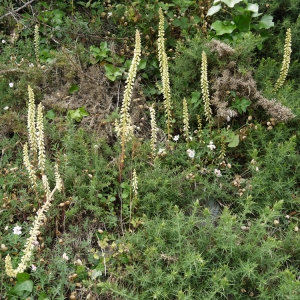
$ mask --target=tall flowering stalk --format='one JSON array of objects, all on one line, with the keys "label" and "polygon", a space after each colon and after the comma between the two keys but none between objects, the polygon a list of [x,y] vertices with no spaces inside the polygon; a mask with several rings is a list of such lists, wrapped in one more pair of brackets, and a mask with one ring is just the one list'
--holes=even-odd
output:
[{"label": "tall flowering stalk", "polygon": [[154,159],[156,155],[156,151],[157,137],[157,127],[155,115],[155,110],[153,105],[149,107],[150,113],[151,132],[151,153],[152,159]]},{"label": "tall flowering stalk", "polygon": [[120,163],[119,182],[121,182],[121,178],[123,166],[124,166],[125,150],[126,143],[133,137],[133,127],[131,123],[130,109],[131,99],[135,78],[136,78],[137,70],[140,61],[141,49],[141,42],[140,35],[138,30],[136,30],[134,56],[131,64],[126,82],[126,86],[120,114],[121,114],[120,120],[115,122],[115,128],[117,135],[121,140],[122,152],[121,151]]},{"label": "tall flowering stalk", "polygon": [[189,116],[187,102],[185,97],[183,100],[183,129],[185,137],[187,142],[189,141],[189,128],[190,130],[189,123]]},{"label": "tall flowering stalk", "polygon": [[208,87],[207,70],[207,57],[205,52],[203,50],[202,54],[202,58],[201,75],[201,82],[202,96],[204,104],[204,112],[206,119],[209,123],[211,122],[212,114],[212,112],[210,106],[209,91]]},{"label": "tall flowering stalk", "polygon": [[168,59],[165,49],[165,41],[164,34],[165,36],[164,25],[164,18],[162,9],[160,7],[159,11],[159,15],[158,36],[157,44],[158,46],[158,57],[162,82],[162,91],[164,98],[164,103],[166,119],[167,126],[168,140],[169,141],[170,140],[171,120],[171,92],[169,80]]},{"label": "tall flowering stalk", "polygon": [[39,45],[40,41],[39,32],[39,26],[37,25],[35,25],[34,35],[34,39],[35,53],[37,65],[39,65]]},{"label": "tall flowering stalk", "polygon": [[288,73],[290,63],[290,59],[292,51],[291,46],[291,30],[292,29],[288,28],[286,34],[286,36],[284,48],[284,52],[282,66],[280,71],[280,75],[275,85],[273,90],[274,92],[278,90],[283,84],[284,83]]},{"label": "tall flowering stalk", "polygon": [[[45,214],[49,209],[51,205],[51,201],[53,200],[53,195],[56,190],[62,191],[62,182],[58,170],[58,166],[55,164],[55,178],[56,184],[53,190],[51,191],[49,184],[47,175],[45,173],[45,160],[44,137],[43,117],[41,104],[39,104],[37,114],[34,102],[34,95],[32,90],[29,85],[28,89],[29,91],[28,122],[27,127],[28,127],[30,152],[27,144],[26,142],[23,148],[23,156],[24,164],[29,174],[30,181],[34,189],[37,185],[37,180],[36,171],[40,171],[42,175],[41,182],[45,195],[45,201],[44,203],[37,213],[31,229],[30,234],[25,244],[25,246],[21,260],[16,269],[13,269],[10,255],[8,254],[5,259],[5,266],[6,274],[11,277],[16,277],[18,273],[22,273],[27,267],[27,265],[31,258],[35,243],[40,232],[39,229],[46,217]],[[38,162],[33,161],[33,163],[30,162],[30,156],[29,152],[36,156],[38,150]],[[35,119],[36,113],[36,120]]]},{"label": "tall flowering stalk", "polygon": [[132,211],[133,201],[134,203],[137,199],[138,193],[138,179],[135,167],[132,173],[132,187],[133,197],[131,197],[130,202],[130,223],[132,219]]}]

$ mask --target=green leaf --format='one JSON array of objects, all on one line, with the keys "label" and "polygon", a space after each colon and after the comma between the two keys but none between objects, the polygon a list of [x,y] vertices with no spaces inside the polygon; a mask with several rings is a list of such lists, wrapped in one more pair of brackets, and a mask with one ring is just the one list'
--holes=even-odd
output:
[{"label": "green leaf", "polygon": [[14,292],[20,292],[25,291],[32,292],[33,288],[33,281],[31,280],[27,280],[20,283],[17,283],[13,289]]},{"label": "green leaf", "polygon": [[221,0],[221,2],[225,3],[227,6],[232,8],[233,6],[234,8],[234,5],[242,1],[243,0]]},{"label": "green leaf", "polygon": [[98,277],[102,275],[102,272],[99,270],[94,270],[96,269],[92,270],[91,275],[91,279],[94,280]]},{"label": "green leaf", "polygon": [[228,143],[228,147],[237,147],[239,144],[239,135],[233,134],[235,133],[230,133],[228,137],[225,139],[225,143],[226,142]]},{"label": "green leaf", "polygon": [[75,84],[71,84],[71,86],[68,91],[69,94],[72,94],[79,91],[79,86]]},{"label": "green leaf", "polygon": [[259,24],[259,29],[268,29],[274,26],[273,17],[269,15],[264,15],[260,21]]},{"label": "green leaf", "polygon": [[87,116],[89,116],[89,114],[85,109],[83,105],[82,107],[81,107],[78,109],[80,113],[80,114],[82,117]]},{"label": "green leaf", "polygon": [[191,93],[192,95],[191,103],[195,103],[199,101],[201,93],[197,91]]},{"label": "green leaf", "polygon": [[246,10],[256,13],[258,13],[259,8],[258,4],[250,3],[248,3]]},{"label": "green leaf", "polygon": [[49,300],[49,298],[48,298],[46,293],[42,291],[42,292],[39,293],[39,297],[38,300]]},{"label": "green leaf", "polygon": [[215,13],[219,12],[220,8],[221,10],[221,5],[219,4],[220,5],[213,6],[208,10],[207,15],[208,16],[214,15]]},{"label": "green leaf", "polygon": [[250,29],[251,16],[249,15],[243,14],[245,15],[239,15],[234,18],[234,21],[236,25],[237,29],[238,29],[243,32],[248,32]]},{"label": "green leaf", "polygon": [[47,118],[50,120],[53,120],[54,119],[56,115],[54,111],[52,110],[48,110],[45,116]]},{"label": "green leaf", "polygon": [[17,277],[17,282],[20,283],[21,283],[29,279],[30,278],[30,274],[29,274],[25,272],[23,273],[18,273],[16,279]]},{"label": "green leaf", "polygon": [[231,108],[237,109],[240,114],[244,112],[246,112],[247,108],[251,103],[251,101],[244,98],[238,99],[240,98],[236,98],[236,100],[232,103]]},{"label": "green leaf", "polygon": [[236,25],[233,23],[218,20],[213,23],[212,22],[211,28],[215,30],[217,35],[222,35],[227,33],[231,33],[236,29]]},{"label": "green leaf", "polygon": [[145,69],[147,65],[147,59],[141,59],[138,67],[139,70]]},{"label": "green leaf", "polygon": [[181,28],[182,29],[187,29],[189,27],[189,23],[188,18],[184,17],[181,17],[181,19],[176,19],[171,23],[175,26],[177,26]]}]

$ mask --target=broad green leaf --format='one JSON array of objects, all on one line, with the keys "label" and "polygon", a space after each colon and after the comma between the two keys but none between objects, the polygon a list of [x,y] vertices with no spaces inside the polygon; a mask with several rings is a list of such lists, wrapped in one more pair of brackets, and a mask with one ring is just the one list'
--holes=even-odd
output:
[{"label": "broad green leaf", "polygon": [[208,10],[207,15],[208,16],[214,15],[216,13],[221,9],[221,5],[219,4],[220,5],[213,6]]},{"label": "broad green leaf", "polygon": [[218,20],[213,23],[212,22],[211,28],[215,30],[217,35],[222,35],[227,33],[231,33],[236,29],[236,25],[228,22]]},{"label": "broad green leaf", "polygon": [[138,67],[140,70],[145,69],[147,65],[147,59],[141,59]]},{"label": "broad green leaf", "polygon": [[20,283],[17,283],[14,288],[13,291],[16,292],[20,292],[25,291],[32,292],[33,288],[33,281],[31,280],[27,280]]},{"label": "broad green leaf", "polygon": [[71,84],[71,86],[68,91],[69,94],[72,94],[79,91],[79,86],[75,84]]},{"label": "broad green leaf", "polygon": [[197,103],[195,102],[199,101],[201,93],[197,91],[191,93],[192,95],[191,103]]},{"label": "broad green leaf", "polygon": [[226,142],[228,143],[228,147],[237,147],[239,144],[239,135],[236,135],[232,133],[232,134],[225,139],[225,143]]},{"label": "broad green leaf", "polygon": [[24,272],[25,273],[18,273],[16,279],[17,277],[17,282],[20,283],[21,283],[29,279],[30,277],[30,275],[29,274]]},{"label": "broad green leaf", "polygon": [[249,11],[251,11],[255,13],[258,13],[259,8],[258,4],[248,3],[247,8],[245,8]]},{"label": "broad green leaf", "polygon": [[250,29],[251,16],[249,15],[243,14],[245,15],[239,15],[234,18],[234,23],[235,21],[236,26],[240,31],[244,32],[248,32]]},{"label": "broad green leaf", "polygon": [[242,1],[243,0],[222,0],[220,1],[226,4],[226,5],[232,8],[233,6],[234,8],[234,5]]},{"label": "broad green leaf", "polygon": [[259,29],[268,29],[274,26],[273,17],[269,15],[264,15],[260,21],[259,24]]}]

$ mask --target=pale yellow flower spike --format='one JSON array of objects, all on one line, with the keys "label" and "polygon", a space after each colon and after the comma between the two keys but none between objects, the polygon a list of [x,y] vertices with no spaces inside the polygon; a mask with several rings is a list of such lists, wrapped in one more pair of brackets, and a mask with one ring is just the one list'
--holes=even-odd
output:
[{"label": "pale yellow flower spike", "polygon": [[120,114],[121,114],[121,118],[119,122],[116,122],[116,132],[118,137],[121,137],[121,144],[123,145],[132,138],[133,134],[133,126],[132,128],[130,113],[129,113],[131,101],[132,92],[135,79],[137,72],[137,68],[139,64],[140,60],[141,50],[141,42],[140,35],[138,30],[136,30],[134,56],[131,64],[126,82],[126,86]]},{"label": "pale yellow flower spike", "polygon": [[183,100],[183,125],[184,125],[183,129],[186,141],[188,142],[189,140],[189,128],[190,130],[189,123],[189,116],[187,102],[185,98]]},{"label": "pale yellow flower spike", "polygon": [[23,162],[25,166],[27,171],[28,171],[30,181],[33,189],[36,189],[37,183],[37,178],[35,173],[34,168],[30,162],[29,157],[28,149],[28,145],[26,142],[23,147]]},{"label": "pale yellow flower spike", "polygon": [[156,151],[157,135],[157,127],[155,115],[155,110],[153,105],[149,107],[150,112],[151,124],[151,154],[153,159],[154,159],[156,155]]},{"label": "pale yellow flower spike", "polygon": [[37,151],[37,140],[36,136],[35,119],[36,111],[34,95],[32,88],[28,85],[28,91],[29,99],[28,108],[27,123],[29,144],[31,152],[34,157],[34,159],[36,159]]},{"label": "pale yellow flower spike", "polygon": [[41,103],[39,103],[37,111],[36,131],[37,140],[38,150],[38,164],[39,168],[43,174],[45,170],[45,153],[44,138],[44,134],[43,115],[43,111],[42,113],[43,107]]},{"label": "pale yellow flower spike", "polygon": [[165,49],[165,42],[164,33],[165,35],[164,26],[164,18],[162,9],[160,7],[159,11],[159,15],[158,38],[157,42],[158,48],[158,57],[162,82],[162,90],[164,98],[164,103],[167,126],[168,134],[168,140],[170,140],[171,120],[171,93],[169,80],[168,59]]},{"label": "pale yellow flower spike", "polygon": [[280,75],[275,85],[273,90],[274,92],[278,90],[283,84],[284,83],[288,73],[290,63],[290,59],[292,51],[291,46],[291,30],[292,29],[288,28],[286,34],[286,36],[284,48],[284,52],[282,66],[280,71]]},{"label": "pale yellow flower spike", "polygon": [[201,75],[201,82],[202,96],[204,104],[204,113],[208,122],[210,122],[212,117],[212,112],[210,106],[209,91],[208,87],[207,70],[207,57],[205,52],[203,50],[202,54],[202,58]]},{"label": "pale yellow flower spike", "polygon": [[37,65],[39,65],[39,45],[40,41],[39,34],[39,26],[37,25],[35,25],[34,35],[34,39],[35,53]]}]

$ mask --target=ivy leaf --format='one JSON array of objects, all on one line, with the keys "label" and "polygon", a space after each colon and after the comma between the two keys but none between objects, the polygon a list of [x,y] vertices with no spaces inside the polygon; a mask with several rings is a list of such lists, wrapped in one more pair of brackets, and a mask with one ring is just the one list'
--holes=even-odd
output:
[{"label": "ivy leaf", "polygon": [[207,15],[208,16],[214,15],[216,13],[221,9],[221,5],[219,4],[220,5],[213,6],[208,10]]},{"label": "ivy leaf", "polygon": [[52,110],[48,110],[45,116],[47,118],[50,120],[53,120],[54,119],[56,115],[54,111]]},{"label": "ivy leaf", "polygon": [[260,21],[259,24],[259,29],[268,29],[274,26],[273,17],[269,15],[264,15]]},{"label": "ivy leaf", "polygon": [[234,23],[230,23],[225,21],[221,21],[219,20],[212,23],[211,28],[215,30],[217,35],[222,35],[227,33],[231,33],[236,29],[236,25]]}]

